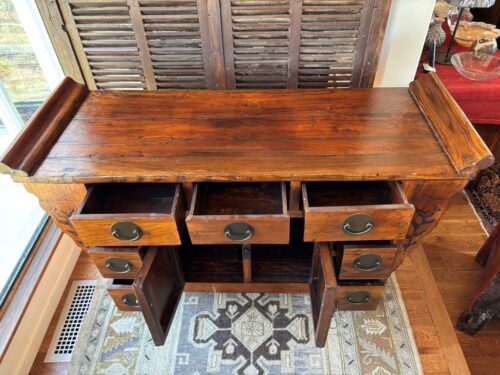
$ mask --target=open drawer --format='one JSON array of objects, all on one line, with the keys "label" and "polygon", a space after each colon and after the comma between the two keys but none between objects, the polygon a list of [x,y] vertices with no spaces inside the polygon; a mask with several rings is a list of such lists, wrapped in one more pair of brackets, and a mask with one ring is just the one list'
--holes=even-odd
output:
[{"label": "open drawer", "polygon": [[324,347],[333,315],[335,310],[371,310],[376,309],[382,297],[384,286],[384,281],[374,280],[352,281],[337,281],[334,268],[332,253],[328,242],[315,242],[314,249],[311,273],[309,284],[312,315],[314,327],[316,346],[320,347]]},{"label": "open drawer", "polygon": [[398,247],[397,242],[393,241],[362,241],[360,242],[354,242],[334,243],[335,255],[334,260],[335,266],[339,280],[348,280],[363,279],[367,280],[374,279],[385,279],[390,276],[394,260]]},{"label": "open drawer", "polygon": [[107,291],[110,296],[119,310],[128,311],[141,311],[138,299],[135,293],[132,285],[134,280],[126,279],[111,279],[108,284]]},{"label": "open drawer", "polygon": [[146,248],[136,247],[91,247],[86,251],[104,278],[123,279],[134,279],[141,268],[143,263],[143,259],[146,252]]},{"label": "open drawer", "polygon": [[414,213],[414,206],[409,203],[400,185],[394,181],[369,181],[365,182],[321,182],[303,183],[302,190],[305,222],[304,241],[345,241],[368,240],[386,240],[401,239],[405,237]]},{"label": "open drawer", "polygon": [[137,184],[117,183],[115,184],[96,184],[91,186],[77,214],[73,215],[70,219],[84,245],[89,246],[114,246],[173,245],[180,244],[179,227],[182,223],[182,204],[181,189],[180,185],[172,184],[153,183],[149,184],[143,183]]},{"label": "open drawer", "polygon": [[347,310],[352,311],[359,310],[363,311],[370,310],[375,310],[380,302],[384,291],[385,282],[380,280],[368,280],[366,281],[339,281],[336,294],[336,309],[345,311]]},{"label": "open drawer", "polygon": [[146,322],[150,330],[155,345],[160,346],[164,344],[179,301],[184,288],[184,279],[177,247],[156,247],[147,249],[142,266],[138,272],[135,280],[113,279],[108,286],[108,292],[119,309],[137,311],[142,311]]},{"label": "open drawer", "polygon": [[186,221],[190,237],[193,244],[232,244],[237,243],[260,244],[285,244],[289,242],[290,220],[287,210],[286,189],[284,183],[251,183],[201,183],[195,185],[190,209]]}]

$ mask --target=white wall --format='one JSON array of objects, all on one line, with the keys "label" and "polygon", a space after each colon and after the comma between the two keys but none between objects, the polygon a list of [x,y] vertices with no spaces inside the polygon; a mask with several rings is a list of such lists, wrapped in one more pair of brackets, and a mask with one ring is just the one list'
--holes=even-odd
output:
[{"label": "white wall", "polygon": [[374,85],[378,87],[407,87],[410,82],[414,80],[414,76],[416,71],[433,11],[435,0],[392,0],[391,8],[386,31],[381,51],[380,61],[378,67]]},{"label": "white wall", "polygon": [[10,374],[17,375],[28,374],[55,311],[81,251],[68,236],[64,235],[60,241],[31,300],[0,365],[0,374]]}]

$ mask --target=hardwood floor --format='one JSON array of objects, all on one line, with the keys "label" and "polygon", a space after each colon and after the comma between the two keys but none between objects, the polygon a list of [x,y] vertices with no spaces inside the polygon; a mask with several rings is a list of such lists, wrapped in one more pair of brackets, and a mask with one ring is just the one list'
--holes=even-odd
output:
[{"label": "hardwood floor", "polygon": [[[486,236],[463,195],[457,195],[452,206],[436,229],[426,238],[422,246],[407,258],[396,274],[409,316],[425,374],[467,374],[464,356],[472,374],[485,375],[498,373],[500,366],[500,357],[497,352],[500,345],[500,320],[491,321],[476,337],[472,338],[454,329],[456,320],[476,291],[482,276],[482,269],[473,259]],[[59,363],[43,363],[58,317],[64,303],[65,293],[50,326],[31,370],[31,374],[66,374],[69,364]],[[98,272],[86,254],[82,253],[70,281],[98,277]]]},{"label": "hardwood floor", "polygon": [[[477,252],[487,237],[464,196],[459,194],[455,199],[452,206],[435,230],[424,239],[423,248],[428,260],[437,285],[453,325],[455,325],[459,316],[476,293],[483,275],[483,268],[475,262],[474,257]],[[500,346],[500,319],[492,319],[476,337],[471,337],[455,329],[455,331],[472,374],[485,375],[500,373],[500,357],[498,353]]]}]

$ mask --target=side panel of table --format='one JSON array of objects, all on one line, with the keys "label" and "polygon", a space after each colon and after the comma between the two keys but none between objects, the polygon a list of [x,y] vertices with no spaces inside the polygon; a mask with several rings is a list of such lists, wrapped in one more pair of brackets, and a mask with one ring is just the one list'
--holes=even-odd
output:
[{"label": "side panel of table", "polygon": [[35,195],[39,200],[40,206],[48,213],[55,223],[62,231],[73,239],[78,246],[84,246],[69,219],[70,216],[76,213],[86,194],[87,190],[84,184],[52,184],[30,183],[25,183],[24,186],[27,191]]}]

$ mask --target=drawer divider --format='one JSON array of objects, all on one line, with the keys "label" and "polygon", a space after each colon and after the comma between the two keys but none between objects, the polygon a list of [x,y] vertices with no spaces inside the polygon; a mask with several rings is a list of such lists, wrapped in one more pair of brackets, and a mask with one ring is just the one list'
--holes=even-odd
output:
[{"label": "drawer divider", "polygon": [[247,283],[251,283],[252,281],[252,274],[251,249],[251,245],[247,244],[242,244],[242,256],[243,270],[243,274],[244,282]]}]

